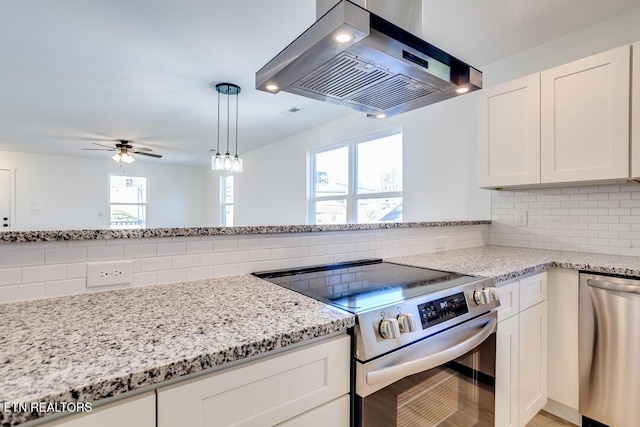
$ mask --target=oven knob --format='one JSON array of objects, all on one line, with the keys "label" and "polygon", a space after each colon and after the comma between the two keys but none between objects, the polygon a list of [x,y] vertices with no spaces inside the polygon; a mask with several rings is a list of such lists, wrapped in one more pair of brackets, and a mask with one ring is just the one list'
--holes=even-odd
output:
[{"label": "oven knob", "polygon": [[400,336],[400,331],[397,319],[382,319],[378,326],[379,333],[383,339],[394,339]]},{"label": "oven knob", "polygon": [[479,305],[489,304],[490,303],[497,300],[498,298],[495,288],[490,288],[488,289],[477,290],[473,292],[473,299],[476,304]]},{"label": "oven knob", "polygon": [[407,333],[416,331],[416,325],[412,314],[409,313],[405,314],[400,314],[397,319],[399,325],[399,329],[401,333]]}]

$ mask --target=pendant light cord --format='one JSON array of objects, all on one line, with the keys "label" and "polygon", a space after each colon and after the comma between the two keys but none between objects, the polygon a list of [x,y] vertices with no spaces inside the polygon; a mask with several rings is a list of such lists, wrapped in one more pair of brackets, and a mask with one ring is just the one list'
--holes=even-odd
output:
[{"label": "pendant light cord", "polygon": [[236,124],[235,129],[235,156],[237,159],[238,155],[238,105],[239,99],[238,97],[239,93],[239,89],[236,93],[236,115],[235,120]]},{"label": "pendant light cord", "polygon": [[228,96],[227,103],[227,145],[226,156],[229,156],[229,137],[230,131],[229,133],[230,127],[230,107],[229,92],[230,88],[227,84],[227,98]]},{"label": "pendant light cord", "polygon": [[219,152],[220,132],[220,93],[218,90],[218,100],[217,119],[217,142],[216,155],[219,156]]}]

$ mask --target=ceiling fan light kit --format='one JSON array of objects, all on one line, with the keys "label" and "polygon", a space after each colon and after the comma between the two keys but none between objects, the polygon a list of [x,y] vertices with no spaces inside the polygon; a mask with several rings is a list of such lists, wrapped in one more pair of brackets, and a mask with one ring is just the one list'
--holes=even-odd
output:
[{"label": "ceiling fan light kit", "polygon": [[133,163],[136,159],[132,156],[126,151],[121,151],[112,156],[112,159],[117,162],[120,163],[120,162],[128,164]]},{"label": "ceiling fan light kit", "polygon": [[[243,168],[243,161],[238,155],[238,95],[242,89],[238,86],[231,83],[220,83],[215,86],[216,91],[218,92],[217,139],[216,153],[211,159],[211,166],[212,170],[221,172],[236,173],[242,172]],[[220,94],[227,95],[227,113],[226,136],[227,142],[225,155],[220,155]],[[235,155],[232,157],[229,151],[230,143],[230,99],[231,95],[235,95]]]}]

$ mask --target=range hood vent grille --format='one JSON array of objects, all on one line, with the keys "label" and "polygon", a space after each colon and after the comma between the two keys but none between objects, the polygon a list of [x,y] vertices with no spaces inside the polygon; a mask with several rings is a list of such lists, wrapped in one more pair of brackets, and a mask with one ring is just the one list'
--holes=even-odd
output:
[{"label": "range hood vent grille", "polygon": [[393,75],[386,71],[368,63],[358,59],[346,53],[342,53],[329,61],[324,65],[292,85],[293,87],[342,100],[346,99],[356,92],[379,82]]},{"label": "range hood vent grille", "polygon": [[365,105],[383,111],[415,100],[439,91],[435,88],[413,80],[405,76],[397,75],[378,84],[363,93],[356,94],[348,100],[358,104]]}]

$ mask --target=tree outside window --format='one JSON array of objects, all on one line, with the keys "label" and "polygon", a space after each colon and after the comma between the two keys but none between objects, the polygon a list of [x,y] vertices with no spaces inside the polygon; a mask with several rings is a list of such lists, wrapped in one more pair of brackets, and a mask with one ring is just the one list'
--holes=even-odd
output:
[{"label": "tree outside window", "polygon": [[310,222],[318,224],[401,222],[402,218],[402,181],[403,173],[402,150],[402,133],[357,142],[353,142],[315,151],[311,156],[311,170],[312,196],[310,202]]},{"label": "tree outside window", "polygon": [[137,229],[146,228],[147,219],[147,177],[141,177],[109,175],[110,229]]}]

